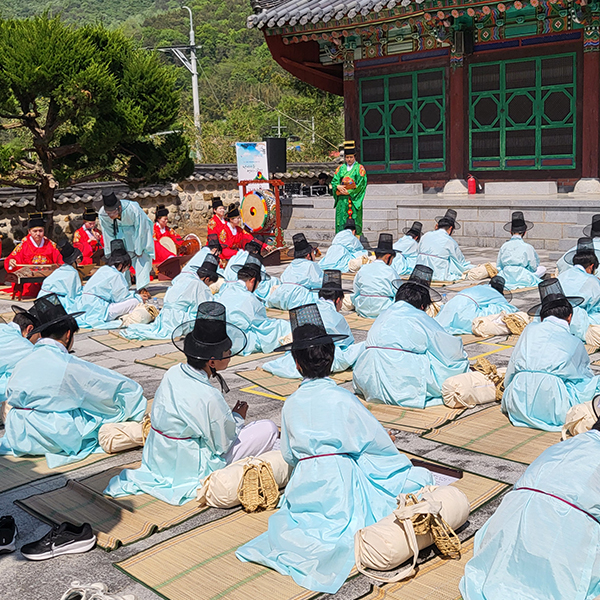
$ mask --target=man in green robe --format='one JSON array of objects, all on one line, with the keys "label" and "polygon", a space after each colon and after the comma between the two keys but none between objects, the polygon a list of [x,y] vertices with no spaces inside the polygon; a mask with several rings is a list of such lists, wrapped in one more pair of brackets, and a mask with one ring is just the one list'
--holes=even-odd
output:
[{"label": "man in green robe", "polygon": [[348,218],[354,219],[356,224],[356,235],[360,236],[362,232],[362,216],[363,210],[362,206],[367,184],[367,177],[365,168],[355,160],[355,149],[354,142],[346,142],[344,146],[344,153],[345,163],[339,166],[331,182],[332,191],[335,201],[334,205],[336,209],[336,234],[343,230]]}]

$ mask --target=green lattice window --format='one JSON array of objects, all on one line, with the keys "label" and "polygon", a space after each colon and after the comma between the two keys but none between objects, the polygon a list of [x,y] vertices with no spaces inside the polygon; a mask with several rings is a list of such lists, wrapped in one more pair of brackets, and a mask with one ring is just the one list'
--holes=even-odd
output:
[{"label": "green lattice window", "polygon": [[445,81],[443,68],[382,77],[361,79],[360,86],[361,162],[369,167],[369,172],[394,172],[445,171]]},{"label": "green lattice window", "polygon": [[576,70],[575,53],[475,65],[470,65],[470,170],[563,169],[575,168],[576,152]]}]

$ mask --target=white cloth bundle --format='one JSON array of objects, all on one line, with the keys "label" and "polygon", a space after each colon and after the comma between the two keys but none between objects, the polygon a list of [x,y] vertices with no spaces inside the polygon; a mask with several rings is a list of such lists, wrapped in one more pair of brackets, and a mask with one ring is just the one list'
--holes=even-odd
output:
[{"label": "white cloth bundle", "polygon": [[482,373],[478,371],[470,371],[446,379],[442,386],[442,398],[445,405],[451,408],[470,408],[480,404],[492,402],[496,401],[496,387],[494,383]]},{"label": "white cloth bundle", "polygon": [[220,290],[225,281],[223,278],[219,277],[219,279],[215,282],[211,284],[210,284],[209,288],[213,295],[216,295]]},{"label": "white cloth bundle", "polygon": [[204,481],[197,493],[197,500],[201,506],[210,506],[218,508],[230,508],[240,505],[238,497],[238,489],[244,473],[244,466],[251,463],[258,464],[262,461],[267,462],[271,465],[277,485],[281,488],[288,483],[293,468],[284,459],[280,450],[274,450],[255,457],[249,457],[235,462],[210,474]]},{"label": "white cloth bundle", "polygon": [[113,423],[106,423],[101,426],[98,433],[98,440],[101,447],[106,453],[111,454],[140,447],[144,445],[144,441],[143,426],[142,422],[131,422]]},{"label": "white cloth bundle", "polygon": [[127,314],[121,317],[123,327],[127,327],[134,324],[148,324],[154,321],[154,319],[158,316],[159,312],[158,308],[150,304],[139,303],[137,307]]},{"label": "white cloth bundle", "polygon": [[595,348],[600,348],[600,325],[591,324],[588,328],[585,335],[585,342],[586,344]]},{"label": "white cloth bundle", "polygon": [[355,308],[352,302],[351,295],[349,294],[344,294],[344,296],[342,304],[342,311],[346,312],[350,312],[355,310]]},{"label": "white cloth bundle", "polygon": [[486,279],[490,277],[490,272],[488,269],[488,267],[493,271],[497,271],[495,263],[485,263],[472,268],[466,274],[466,280],[471,281],[477,281]]},{"label": "white cloth bundle", "polygon": [[438,302],[431,302],[431,303],[427,308],[425,312],[426,312],[426,314],[433,318],[435,318],[440,311],[443,305],[442,303]]},{"label": "white cloth bundle", "polygon": [[475,336],[486,337],[498,335],[509,335],[510,331],[508,327],[505,323],[502,318],[505,313],[501,312],[502,313],[475,318],[472,323],[472,331]]},{"label": "white cloth bundle", "polygon": [[563,441],[569,438],[590,430],[598,419],[593,408],[593,401],[589,401],[584,403],[575,405],[570,408],[567,413],[565,423],[562,428],[561,437]]},{"label": "white cloth bundle", "polygon": [[[406,506],[406,494],[399,495],[399,507],[390,515],[378,522],[358,531],[355,536],[355,560],[357,568],[361,573],[379,581],[392,582],[401,580],[413,574],[417,559],[420,550],[433,544],[434,540],[432,534],[416,535],[410,517],[419,514],[438,514],[454,531],[467,521],[470,510],[470,504],[465,494],[454,486],[426,486],[415,494],[422,501],[414,505]],[[369,572],[365,572],[365,568],[381,571],[391,571],[412,557],[413,563],[391,578],[380,578]]]},{"label": "white cloth bundle", "polygon": [[359,271],[362,266],[369,263],[374,262],[376,256],[372,255],[364,255],[361,257],[349,259],[348,268],[350,273],[355,273]]}]

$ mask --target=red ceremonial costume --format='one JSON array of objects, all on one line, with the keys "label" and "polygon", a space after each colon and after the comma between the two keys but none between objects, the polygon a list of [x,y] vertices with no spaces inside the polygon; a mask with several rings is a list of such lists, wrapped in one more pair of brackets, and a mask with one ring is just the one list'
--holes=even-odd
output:
[{"label": "red ceremonial costume", "polygon": [[207,235],[212,234],[216,234],[221,242],[222,244],[225,236],[223,230],[226,225],[226,221],[220,219],[217,215],[213,215],[213,217],[208,221],[207,228]]},{"label": "red ceremonial costume", "polygon": [[[40,247],[36,246],[29,234],[18,244],[5,260],[4,265],[7,272],[10,273],[14,272],[24,265],[42,265],[63,264],[63,260],[59,250],[54,242],[45,237],[43,238]],[[41,283],[26,284],[23,285],[23,292],[22,297],[36,297],[41,287]],[[12,259],[16,260],[17,267],[11,268],[9,264]]]},{"label": "red ceremonial costume", "polygon": [[175,256],[160,243],[160,240],[165,237],[171,238],[178,248],[183,241],[183,238],[175,233],[172,229],[167,226],[163,230],[158,223],[155,222],[153,232],[155,251],[155,258],[153,262],[155,264],[159,264],[170,257]]},{"label": "red ceremonial costume", "polygon": [[84,225],[75,232],[73,239],[73,246],[82,252],[83,258],[80,264],[83,265],[88,265],[93,263],[92,255],[99,249],[103,249],[102,237],[98,240],[93,234],[91,229],[87,229]]},{"label": "red ceremonial costume", "polygon": [[[255,239],[251,234],[246,232],[240,227],[232,224],[228,222],[222,231],[222,236],[220,236],[220,241],[223,247],[221,257],[228,260],[237,253],[238,250],[243,249],[247,243]],[[263,243],[262,245],[263,249],[265,246]]]}]

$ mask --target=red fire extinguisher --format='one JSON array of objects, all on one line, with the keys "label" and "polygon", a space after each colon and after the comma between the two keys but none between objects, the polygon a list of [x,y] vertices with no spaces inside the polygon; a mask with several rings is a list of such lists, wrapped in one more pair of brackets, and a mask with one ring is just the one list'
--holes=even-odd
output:
[{"label": "red fire extinguisher", "polygon": [[477,190],[477,185],[475,177],[471,175],[470,174],[467,181],[468,183],[468,194],[476,194]]}]

